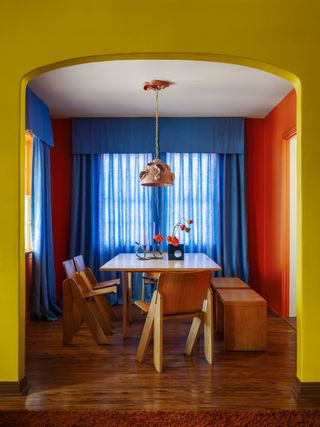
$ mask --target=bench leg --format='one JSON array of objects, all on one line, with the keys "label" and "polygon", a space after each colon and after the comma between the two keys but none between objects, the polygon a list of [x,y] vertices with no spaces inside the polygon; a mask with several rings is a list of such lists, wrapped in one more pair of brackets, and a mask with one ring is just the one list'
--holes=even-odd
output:
[{"label": "bench leg", "polygon": [[223,333],[224,327],[224,307],[222,302],[218,296],[217,294],[216,303],[216,331],[219,333]]}]

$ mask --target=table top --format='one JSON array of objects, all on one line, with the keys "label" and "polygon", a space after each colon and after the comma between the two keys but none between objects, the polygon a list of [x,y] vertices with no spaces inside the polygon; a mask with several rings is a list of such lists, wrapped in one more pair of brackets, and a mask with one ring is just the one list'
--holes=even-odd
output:
[{"label": "table top", "polygon": [[151,271],[155,272],[172,271],[190,271],[203,270],[205,269],[213,271],[219,271],[223,269],[204,253],[184,253],[184,260],[168,260],[168,254],[165,254],[163,259],[156,259],[142,260],[136,257],[135,253],[121,253],[116,256],[100,267],[100,271],[113,271],[144,272]]}]

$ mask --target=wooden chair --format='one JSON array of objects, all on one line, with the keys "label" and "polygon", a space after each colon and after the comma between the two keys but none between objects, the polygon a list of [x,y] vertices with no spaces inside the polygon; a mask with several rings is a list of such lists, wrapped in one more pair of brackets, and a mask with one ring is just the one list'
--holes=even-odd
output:
[{"label": "wooden chair", "polygon": [[[107,316],[109,320],[115,320],[115,316],[113,311],[106,299],[105,296],[111,293],[117,293],[117,283],[112,286],[100,287],[94,288],[85,271],[80,271],[80,273],[76,271],[74,262],[71,258],[70,260],[64,261],[63,265],[67,278],[71,279],[75,279],[76,281],[82,288],[85,293],[93,291],[101,290],[101,292],[96,292],[95,298],[97,304],[102,310],[103,314]],[[118,283],[119,280],[115,281]]]},{"label": "wooden chair", "polygon": [[213,316],[213,293],[211,287],[211,272],[207,270],[196,272],[174,272],[162,273],[159,278],[158,289],[154,293],[150,304],[144,301],[136,301],[135,304],[147,313],[147,317],[144,326],[137,351],[136,358],[137,362],[142,362],[153,332],[153,337],[154,347],[153,356],[155,369],[161,374],[163,365],[162,359],[163,347],[162,341],[163,327],[163,320],[185,318],[193,318],[184,351],[185,355],[190,355],[192,351],[198,335],[202,322],[204,325],[204,344],[205,356],[208,363],[212,365],[213,359],[213,347],[214,343],[213,338],[214,327]]},{"label": "wooden chair", "polygon": [[79,255],[73,258],[73,259],[75,267],[77,272],[84,272],[88,278],[93,288],[94,289],[98,289],[108,287],[119,286],[120,284],[120,279],[115,279],[102,282],[99,283],[93,273],[91,269],[85,265],[83,255]]},{"label": "wooden chair", "polygon": [[69,344],[72,340],[74,336],[79,329],[83,322],[85,322],[98,345],[107,344],[108,342],[103,326],[107,329],[109,328],[102,318],[101,314],[91,293],[85,293],[77,282],[72,278],[66,278],[63,283],[63,344]]},{"label": "wooden chair", "polygon": [[[114,279],[106,281],[100,282],[97,281],[91,269],[85,265],[84,259],[82,255],[79,255],[73,258],[73,259],[77,272],[84,272],[90,282],[93,289],[109,288],[113,289],[112,293],[117,293],[117,288],[114,292],[114,286],[117,286],[116,287],[120,285],[120,279]],[[112,309],[108,303],[109,311],[109,315],[111,319],[112,320],[117,320],[117,317]]]},{"label": "wooden chair", "polygon": [[[112,333],[112,328],[111,319],[114,317],[113,312],[105,297],[108,294],[117,292],[117,286],[111,286],[99,289],[93,289],[91,283],[84,272],[76,272],[74,263],[72,259],[63,262],[64,269],[69,282],[64,283],[64,289],[63,300],[64,308],[63,325],[64,329],[68,330],[68,322],[72,321],[76,325],[70,329],[74,330],[72,337],[79,328],[83,320],[83,316],[80,316],[81,323],[78,325],[77,315],[74,314],[75,308],[70,306],[70,296],[75,298],[76,290],[68,293],[68,287],[74,287],[73,281],[77,285],[80,290],[81,295],[77,294],[77,308],[80,305],[81,298],[90,303],[91,311],[100,325],[104,333],[108,334]],[[64,343],[67,343],[69,338],[65,339],[65,333],[64,335]],[[70,310],[71,310],[73,317],[70,319]],[[66,333],[68,337],[70,336],[70,333]],[[101,342],[96,340],[99,345]],[[83,302],[82,305],[86,305]],[[82,312],[80,309],[80,315]]]}]

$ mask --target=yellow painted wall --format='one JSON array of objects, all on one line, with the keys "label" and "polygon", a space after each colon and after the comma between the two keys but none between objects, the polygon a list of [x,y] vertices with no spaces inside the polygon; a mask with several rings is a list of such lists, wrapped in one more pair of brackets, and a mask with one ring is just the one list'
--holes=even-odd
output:
[{"label": "yellow painted wall", "polygon": [[[121,58],[177,58],[224,61],[250,65],[277,73],[291,79],[298,91],[299,172],[300,238],[298,298],[298,376],[301,381],[320,381],[320,284],[318,268],[320,253],[319,223],[320,213],[320,144],[319,140],[320,58],[319,52],[320,34],[320,2],[316,0],[197,0],[160,0],[154,3],[144,0],[94,0],[90,1],[78,0],[1,0],[0,5],[0,62],[1,104],[0,193],[1,197],[0,222],[1,235],[0,256],[1,289],[0,308],[0,381],[16,381],[24,375],[23,276],[23,229],[19,220],[23,189],[23,178],[19,172],[24,163],[22,147],[24,120],[19,110],[24,101],[21,85],[24,91],[26,80],[22,78],[41,67],[49,70],[52,64],[83,57],[91,57],[111,59],[117,54]],[[84,62],[80,59],[69,63]]]}]

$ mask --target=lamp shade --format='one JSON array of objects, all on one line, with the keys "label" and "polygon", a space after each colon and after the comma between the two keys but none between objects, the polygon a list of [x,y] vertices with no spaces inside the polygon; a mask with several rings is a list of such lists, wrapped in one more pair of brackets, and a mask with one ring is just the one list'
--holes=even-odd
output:
[{"label": "lamp shade", "polygon": [[141,171],[139,176],[141,185],[146,186],[156,187],[169,186],[173,185],[173,183],[175,176],[168,165],[164,163],[159,159],[156,159],[146,165],[145,169]]}]

